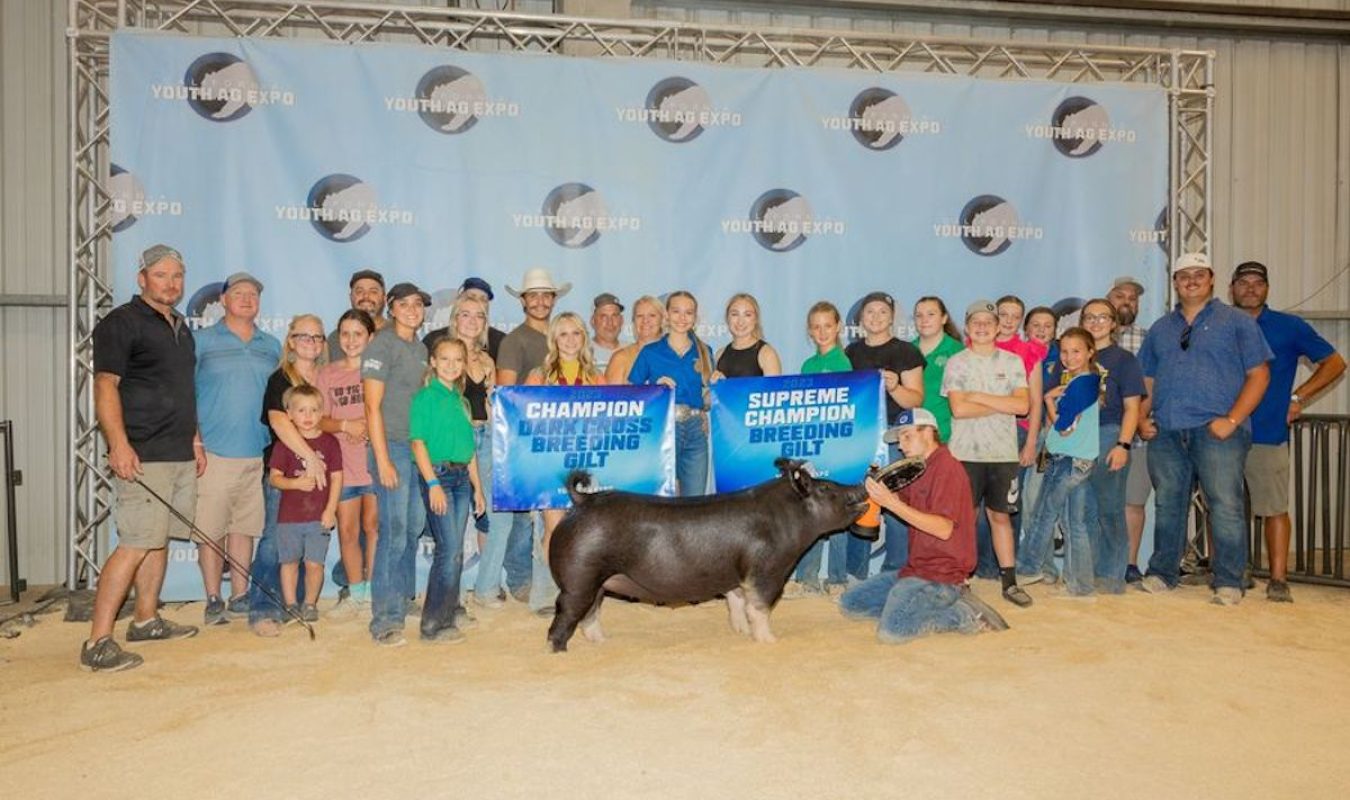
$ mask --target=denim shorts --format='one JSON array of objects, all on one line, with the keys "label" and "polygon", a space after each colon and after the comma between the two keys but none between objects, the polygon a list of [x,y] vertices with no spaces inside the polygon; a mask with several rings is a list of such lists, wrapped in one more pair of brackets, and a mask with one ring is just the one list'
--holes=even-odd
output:
[{"label": "denim shorts", "polygon": [[349,500],[356,499],[366,495],[374,495],[374,483],[361,486],[344,486],[341,491],[340,495],[339,502],[345,502]]},{"label": "denim shorts", "polygon": [[275,532],[278,563],[296,563],[301,561],[321,564],[325,563],[331,534],[322,527],[320,521],[296,523],[278,523]]}]

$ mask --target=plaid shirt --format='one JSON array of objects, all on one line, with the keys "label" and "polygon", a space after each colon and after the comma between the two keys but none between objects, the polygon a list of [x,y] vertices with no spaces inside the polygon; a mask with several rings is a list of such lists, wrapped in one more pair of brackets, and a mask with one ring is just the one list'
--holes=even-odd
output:
[{"label": "plaid shirt", "polygon": [[1120,327],[1117,332],[1117,342],[1120,347],[1132,354],[1137,355],[1147,332],[1146,329],[1136,324]]}]

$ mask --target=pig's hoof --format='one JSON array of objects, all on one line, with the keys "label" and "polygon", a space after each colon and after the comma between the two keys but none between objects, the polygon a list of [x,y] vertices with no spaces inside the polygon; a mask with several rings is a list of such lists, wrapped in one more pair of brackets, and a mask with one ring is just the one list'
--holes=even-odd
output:
[{"label": "pig's hoof", "polygon": [[592,643],[599,644],[605,642],[605,637],[603,631],[597,626],[590,628],[586,628],[581,631],[586,640]]},{"label": "pig's hoof", "polygon": [[755,642],[760,643],[773,643],[777,642],[777,637],[771,633],[766,632],[764,633],[757,634],[753,637]]},{"label": "pig's hoof", "polygon": [[553,653],[557,653],[566,652],[567,648],[567,642],[561,642],[553,641],[551,644],[551,649]]}]

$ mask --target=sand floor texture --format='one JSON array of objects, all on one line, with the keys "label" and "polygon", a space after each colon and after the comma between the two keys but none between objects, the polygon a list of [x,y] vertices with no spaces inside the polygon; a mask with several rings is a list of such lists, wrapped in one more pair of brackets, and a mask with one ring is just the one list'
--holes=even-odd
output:
[{"label": "sand floor texture", "polygon": [[[976,636],[938,635],[895,647],[876,643],[872,625],[844,619],[825,597],[782,602],[774,615],[776,644],[757,645],[730,632],[722,602],[672,609],[606,601],[602,618],[609,640],[597,646],[577,636],[566,655],[546,652],[546,623],[514,602],[497,611],[477,610],[480,624],[462,644],[422,645],[410,619],[408,647],[381,650],[370,643],[362,619],[323,620],[314,643],[294,625],[279,639],[258,639],[239,621],[183,641],[132,645],[147,663],[126,673],[90,675],[77,668],[77,650],[88,628],[48,614],[16,639],[0,641],[0,798],[692,798],[981,797],[1318,798],[1350,795],[1350,592],[1295,585],[1295,605],[1270,605],[1259,587],[1236,609],[1212,606],[1207,589],[1187,588],[1159,598],[1134,592],[1088,604],[1051,598],[1047,587],[1029,587],[1037,604],[1023,611],[998,600],[993,582],[977,582],[977,590],[1009,619],[1011,631]],[[201,604],[166,608],[175,621],[197,623]]]}]

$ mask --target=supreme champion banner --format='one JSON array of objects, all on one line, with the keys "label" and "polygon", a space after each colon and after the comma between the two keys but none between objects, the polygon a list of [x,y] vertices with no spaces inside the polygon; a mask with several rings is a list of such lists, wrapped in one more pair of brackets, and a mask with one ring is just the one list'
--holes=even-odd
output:
[{"label": "supreme champion banner", "polygon": [[571,469],[590,471],[596,489],[620,489],[644,494],[675,495],[675,478],[673,392],[666,386],[506,386],[497,388],[492,405],[493,445],[492,505],[497,511],[571,507],[564,480]]},{"label": "supreme champion banner", "polygon": [[880,370],[724,380],[712,384],[711,445],[717,492],[733,491],[763,482],[779,474],[773,462],[781,456],[809,462],[817,476],[844,483],[861,483],[869,465],[885,463],[886,449],[881,437],[885,429],[884,390]]}]

